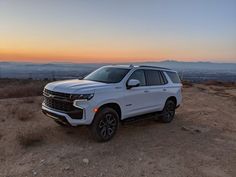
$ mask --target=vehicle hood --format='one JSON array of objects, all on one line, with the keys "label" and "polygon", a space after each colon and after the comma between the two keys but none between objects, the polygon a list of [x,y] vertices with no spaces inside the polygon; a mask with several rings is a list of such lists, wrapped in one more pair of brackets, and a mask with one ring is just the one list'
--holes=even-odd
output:
[{"label": "vehicle hood", "polygon": [[103,89],[107,87],[110,87],[110,84],[109,84],[98,82],[86,80],[73,79],[73,80],[58,81],[50,83],[45,86],[46,89],[53,91],[65,93],[69,93],[73,94],[75,93],[92,92],[92,93],[97,89]]}]

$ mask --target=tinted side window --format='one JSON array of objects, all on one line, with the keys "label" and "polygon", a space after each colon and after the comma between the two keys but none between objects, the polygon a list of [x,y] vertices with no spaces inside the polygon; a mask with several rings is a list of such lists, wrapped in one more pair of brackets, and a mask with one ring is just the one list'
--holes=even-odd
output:
[{"label": "tinted side window", "polygon": [[145,70],[146,77],[147,83],[148,86],[161,85],[165,84],[164,83],[164,81],[162,77],[160,72],[156,70]]},{"label": "tinted side window", "polygon": [[180,83],[181,82],[179,77],[177,73],[173,72],[166,72],[173,83]]},{"label": "tinted side window", "polygon": [[160,72],[163,80],[163,83],[166,84],[168,83],[168,81],[166,77],[162,71]]},{"label": "tinted side window", "polygon": [[130,77],[129,80],[132,79],[136,79],[140,81],[140,86],[145,86],[146,84],[145,75],[143,70],[137,70],[133,72]]}]

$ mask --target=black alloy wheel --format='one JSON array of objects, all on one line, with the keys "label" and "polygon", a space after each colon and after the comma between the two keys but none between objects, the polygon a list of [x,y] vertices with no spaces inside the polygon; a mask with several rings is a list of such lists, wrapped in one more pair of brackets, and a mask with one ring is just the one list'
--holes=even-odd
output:
[{"label": "black alloy wheel", "polygon": [[119,122],[119,117],[117,113],[114,109],[110,108],[104,108],[98,112],[97,113],[95,116],[94,120],[91,127],[92,129],[93,136],[97,141],[104,142],[110,140],[115,134],[118,128]]},{"label": "black alloy wheel", "polygon": [[171,122],[173,119],[175,115],[175,112],[176,106],[175,102],[171,100],[167,100],[165,104],[165,106],[163,110],[160,118],[162,122],[167,123]]}]

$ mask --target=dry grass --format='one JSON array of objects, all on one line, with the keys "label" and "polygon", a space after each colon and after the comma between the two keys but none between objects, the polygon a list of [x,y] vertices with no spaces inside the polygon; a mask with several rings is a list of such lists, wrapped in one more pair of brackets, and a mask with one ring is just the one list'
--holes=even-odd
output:
[{"label": "dry grass", "polygon": [[31,129],[30,131],[26,132],[22,131],[18,132],[17,136],[16,138],[20,145],[26,148],[29,147],[42,144],[44,140],[44,137],[40,131],[36,131],[35,129]]},{"label": "dry grass", "polygon": [[228,82],[214,81],[207,81],[202,84],[207,85],[211,85],[225,87],[236,87],[236,82]]},{"label": "dry grass", "polygon": [[197,86],[197,88],[201,91],[207,91],[207,88],[201,86]]},{"label": "dry grass", "polygon": [[24,97],[37,96],[42,95],[42,92],[44,87],[47,83],[46,81],[30,80],[5,79],[1,79],[0,82],[0,99],[7,98],[17,98]]},{"label": "dry grass", "polygon": [[26,106],[20,105],[22,106],[16,105],[12,105],[8,107],[8,116],[10,117],[14,117],[21,121],[27,121],[32,119],[34,115],[34,114],[31,108]]},{"label": "dry grass", "polygon": [[23,98],[23,103],[30,104],[36,103],[35,102],[34,98],[25,98],[24,100]]}]

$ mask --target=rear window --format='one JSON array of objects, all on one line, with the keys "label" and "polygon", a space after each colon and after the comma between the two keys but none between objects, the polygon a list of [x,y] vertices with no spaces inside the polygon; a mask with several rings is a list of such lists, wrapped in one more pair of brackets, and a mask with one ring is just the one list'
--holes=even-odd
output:
[{"label": "rear window", "polygon": [[166,71],[167,74],[173,83],[181,83],[181,81],[177,73],[173,72]]}]

